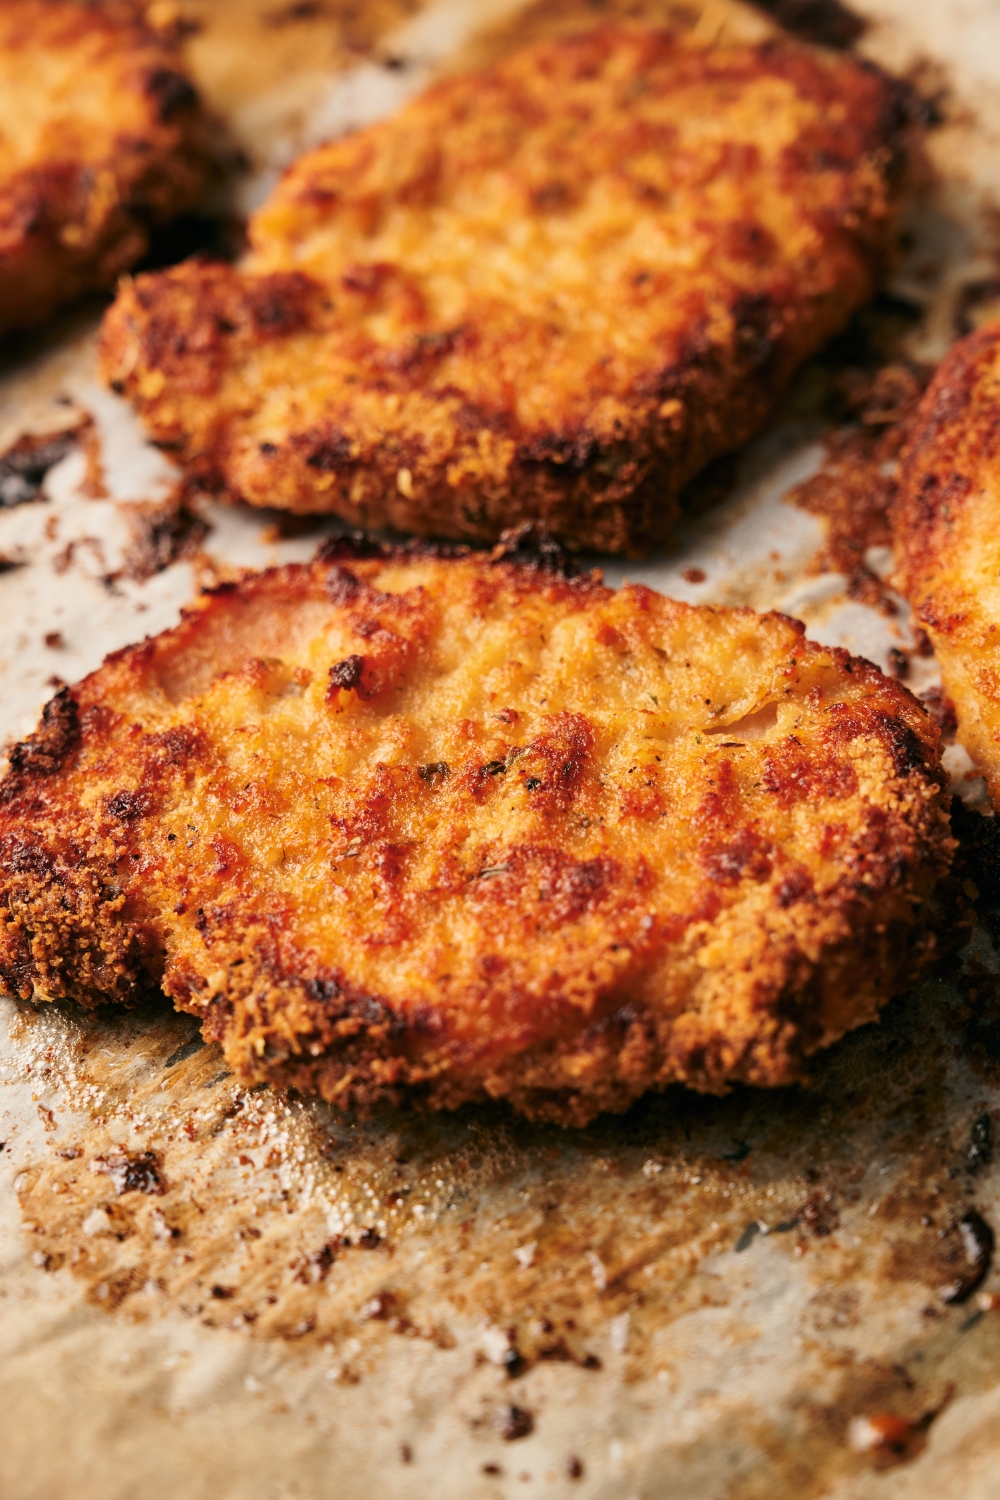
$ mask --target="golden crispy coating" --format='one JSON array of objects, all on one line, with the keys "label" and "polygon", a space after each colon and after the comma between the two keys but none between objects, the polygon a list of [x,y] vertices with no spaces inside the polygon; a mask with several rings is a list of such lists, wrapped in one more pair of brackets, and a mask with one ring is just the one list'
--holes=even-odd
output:
[{"label": "golden crispy coating", "polygon": [[206,161],[200,143],[200,117],[195,92],[179,67],[175,48],[146,29],[134,8],[127,4],[94,5],[63,0],[3,0],[0,17],[0,333],[41,321],[62,303],[89,291],[112,286],[117,276],[145,253],[150,228],[197,202],[206,182]]},{"label": "golden crispy coating", "polygon": [[956,344],[942,363],[923,400],[903,462],[900,494],[893,518],[896,553],[896,583],[933,642],[945,689],[955,704],[960,739],[985,775],[994,803],[1000,808],[1000,321],[984,327]]},{"label": "golden crispy coating", "polygon": [[53,699],[36,734],[14,750],[0,799],[0,987],[20,997],[72,996],[90,1006],[160,982],[178,1006],[196,1013],[237,1071],[358,1107],[407,1093],[444,1108],[481,1095],[506,1096],[527,1113],[578,1123],[676,1079],[714,1091],[736,1078],[772,1085],[797,1077],[803,1057],[871,1018],[918,961],[917,911],[951,852],[940,794],[936,727],[907,691],[866,663],[806,642],[800,625],[782,616],[684,606],[637,585],[612,593],[595,574],[576,579],[499,556],[440,556],[413,548],[356,555],[331,548],[312,565],[281,568],[202,598],[175,630],[110,657],[98,672]]},{"label": "golden crispy coating", "polygon": [[900,92],[873,68],[786,42],[708,49],[669,31],[610,26],[525,47],[491,70],[441,82],[391,120],[303,156],[250,223],[251,252],[240,268],[191,263],[125,284],[104,325],[104,376],[135,402],[150,432],[207,485],[256,505],[337,514],[359,524],[486,540],[524,519],[541,519],[570,546],[642,551],[671,527],[679,488],[711,458],[740,444],[762,426],[793,370],[870,296],[892,237],[907,130]]}]

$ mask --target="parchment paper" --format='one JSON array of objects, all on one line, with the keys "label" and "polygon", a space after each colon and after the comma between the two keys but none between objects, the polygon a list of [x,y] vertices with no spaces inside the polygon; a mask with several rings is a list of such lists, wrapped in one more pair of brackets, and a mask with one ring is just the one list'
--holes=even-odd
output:
[{"label": "parchment paper", "polygon": [[[168,1004],[93,1017],[68,1007],[3,1008],[0,1080],[0,1493],[8,1500],[252,1500],[573,1495],[613,1500],[996,1496],[1000,1480],[1000,1269],[963,1303],[947,1300],[969,1251],[960,1220],[974,1210],[1000,1234],[1000,1169],[984,1145],[1000,1112],[1000,1011],[991,1010],[997,961],[985,930],[975,930],[959,960],[817,1062],[812,1088],[707,1100],[676,1090],[579,1133],[526,1125],[498,1107],[430,1120],[402,1114],[364,1123],[260,1089],[246,1092]],[[0,390],[0,452],[19,436],[92,424],[46,479],[44,500],[0,513],[0,554],[22,564],[0,575],[0,738],[29,729],[54,680],[76,680],[113,648],[170,624],[205,573],[311,555],[321,532],[282,540],[273,517],[208,506],[202,549],[143,580],[129,576],[152,506],[167,504],[175,475],[93,373],[97,309],[84,309],[9,352]],[[302,145],[392,109],[438,70],[502,50],[525,24],[515,0],[316,8],[302,40],[274,25],[275,8],[189,2],[173,9],[205,21],[188,54],[220,119],[220,150],[246,157],[228,203],[245,210]],[[892,289],[925,307],[909,352],[935,359],[948,344],[962,287],[997,276],[994,203],[1000,202],[1000,9],[993,0],[868,0],[856,8],[873,21],[858,50],[946,89],[946,120],[929,145],[937,173],[911,211],[912,245]],[[818,521],[782,498],[821,463],[823,428],[804,376],[784,418],[741,458],[732,494],[686,527],[671,555],[607,569],[608,579],[639,578],[680,598],[781,608],[806,620],[811,634],[887,664],[889,648],[909,643],[905,610],[891,618],[846,597],[843,578],[808,571],[823,534]],[[710,0],[682,11],[703,32],[766,33],[759,14]],[[909,1425],[898,1449],[869,1446],[872,1420],[888,1413]],[[959,746],[947,753],[963,797],[979,794]],[[934,661],[913,658],[916,691],[935,683]],[[552,4],[531,26],[567,25],[568,7]],[[259,63],[274,37],[274,73]]]}]

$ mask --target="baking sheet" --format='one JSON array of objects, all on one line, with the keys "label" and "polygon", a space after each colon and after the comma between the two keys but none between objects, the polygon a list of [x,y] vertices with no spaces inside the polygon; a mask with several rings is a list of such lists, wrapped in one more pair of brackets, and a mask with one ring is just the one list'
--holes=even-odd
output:
[{"label": "baking sheet", "polygon": [[[727,1497],[994,1496],[1000,1444],[1000,1273],[964,1302],[946,1300],[968,1266],[962,1217],[975,1210],[1000,1233],[1000,1170],[983,1145],[1000,1113],[1000,1009],[995,1009],[993,946],[979,929],[964,950],[982,972],[936,976],[817,1062],[812,1088],[707,1100],[675,1090],[580,1132],[528,1126],[497,1106],[430,1120],[400,1113],[366,1123],[235,1083],[220,1056],[165,1004],[94,1018],[71,1007],[3,1008],[0,1109],[0,1493],[13,1500],[403,1496]],[[46,478],[44,500],[0,513],[0,554],[22,564],[0,575],[0,737],[25,731],[57,679],[74,681],[113,648],[171,623],[202,577],[310,555],[322,531],[283,538],[277,517],[205,506],[210,532],[172,565],[143,579],[152,516],[168,507],[176,476],[94,374],[95,311],[83,310],[11,352],[0,385],[0,453],[17,437],[90,424]],[[189,44],[191,62],[245,161],[230,203],[252,204],[302,143],[393,108],[439,68],[495,53],[528,29],[562,26],[594,8],[557,3],[526,14],[515,3],[329,7],[326,52],[265,20],[276,8],[190,3],[173,9],[207,20]],[[1000,202],[1000,11],[992,0],[871,0],[862,51],[947,89],[947,123],[931,137],[935,170],[912,213],[912,244],[893,289],[925,306],[908,352],[934,359],[948,344],[962,287],[996,278],[995,203]],[[890,617],[847,596],[843,577],[810,573],[821,524],[786,497],[823,462],[823,425],[805,377],[784,418],[743,456],[729,497],[686,525],[671,555],[607,568],[683,598],[781,608],[806,620],[811,635],[879,660],[910,640],[904,611]],[[710,34],[767,30],[758,14],[712,0],[702,6],[647,5]],[[871,1419],[888,1412],[910,1424],[898,1451],[867,1447]],[[278,33],[273,76],[237,66]],[[979,793],[958,746],[948,755],[964,797]],[[915,691],[934,685],[934,661],[913,657]],[[118,1193],[128,1171],[149,1190]]]}]

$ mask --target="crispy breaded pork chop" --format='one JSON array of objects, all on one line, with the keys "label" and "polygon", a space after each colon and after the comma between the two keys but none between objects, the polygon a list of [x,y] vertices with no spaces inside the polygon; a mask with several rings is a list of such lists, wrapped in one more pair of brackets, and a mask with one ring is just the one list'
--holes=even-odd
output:
[{"label": "crispy breaded pork chop", "polygon": [[103,374],[135,403],[147,427],[204,485],[255,505],[336,514],[360,525],[487,540],[521,520],[542,520],[571,547],[639,552],[670,530],[681,486],[713,457],[737,447],[762,426],[793,371],[872,294],[892,240],[909,128],[900,90],[872,67],[786,41],[708,48],[671,31],[610,26],[531,44],[490,70],[441,82],[390,120],[304,155],[250,222],[250,253],[239,267],[193,262],[125,284],[103,327]]},{"label": "crispy breaded pork chop", "polygon": [[111,287],[120,273],[144,255],[152,228],[195,204],[204,189],[207,172],[196,93],[181,69],[175,48],[146,28],[137,7],[125,3],[91,4],[52,0],[2,0],[0,16],[0,333],[41,321],[59,305],[89,291]]},{"label": "crispy breaded pork chop", "polygon": [[867,1020],[909,979],[920,956],[919,909],[950,853],[934,723],[906,690],[864,662],[805,641],[801,625],[782,616],[678,604],[638,585],[611,592],[596,573],[576,579],[502,555],[439,556],[415,547],[356,554],[345,544],[308,565],[277,568],[201,598],[176,629],[112,656],[95,674],[53,698],[36,733],[14,749],[0,792],[0,987],[15,997],[126,1001],[155,984],[198,1017],[241,1077],[292,1086],[349,1107],[412,1096],[442,1108],[484,1096],[507,1097],[526,1114],[579,1123],[677,1079],[713,1091],[736,1079],[778,1085],[799,1076],[804,1057]]},{"label": "crispy breaded pork chop", "polygon": [[893,519],[897,585],[911,604],[916,622],[929,634],[941,669],[944,687],[956,707],[959,738],[986,777],[993,802],[1000,808],[1000,323],[994,321],[956,344],[941,364],[917,414],[913,434],[903,458],[900,492]]}]

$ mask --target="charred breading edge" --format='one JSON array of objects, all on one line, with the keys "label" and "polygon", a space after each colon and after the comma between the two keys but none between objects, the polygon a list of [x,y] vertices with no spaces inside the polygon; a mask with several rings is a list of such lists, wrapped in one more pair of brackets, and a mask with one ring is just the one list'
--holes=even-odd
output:
[{"label": "charred breading edge", "polygon": [[118,275],[141,258],[149,244],[150,230],[197,203],[208,181],[208,160],[199,101],[175,47],[149,29],[137,5],[68,3],[63,0],[6,0],[0,7],[0,88],[5,110],[4,141],[0,142],[0,333],[41,322],[60,305],[91,291],[113,287]]},{"label": "charred breading edge", "polygon": [[868,663],[805,641],[801,625],[780,615],[680,605],[638,585],[611,592],[596,574],[565,577],[549,555],[440,555],[419,543],[395,550],[338,543],[308,565],[274,569],[202,597],[174,630],[112,655],[96,673],[52,698],[35,733],[13,749],[0,792],[0,990],[22,1000],[128,1001],[161,985],[246,1080],[265,1080],[363,1111],[384,1100],[450,1108],[472,1099],[506,1097],[526,1115],[579,1124],[673,1081],[720,1093],[733,1080],[775,1085],[801,1077],[805,1057],[876,1015],[883,1000],[906,985],[934,944],[921,927],[921,906],[951,855],[934,723],[907,691]]},{"label": "charred breading edge", "polygon": [[340,515],[354,524],[484,541],[525,520],[542,521],[570,547],[639,553],[671,531],[681,487],[713,457],[738,447],[763,426],[794,370],[872,295],[893,246],[899,198],[916,134],[906,91],[867,64],[786,41],[707,48],[670,31],[612,26],[527,46],[489,71],[443,81],[389,120],[301,157],[250,224],[251,254],[239,268],[193,262],[125,283],[103,326],[103,376],[134,402],[150,432],[207,488],[251,504]]},{"label": "charred breading edge", "polygon": [[1000,322],[992,322],[955,344],[940,366],[917,413],[912,437],[903,455],[899,497],[893,516],[896,585],[912,606],[915,620],[931,638],[946,692],[955,705],[960,740],[985,776],[994,803],[1000,807],[1000,454]]}]

